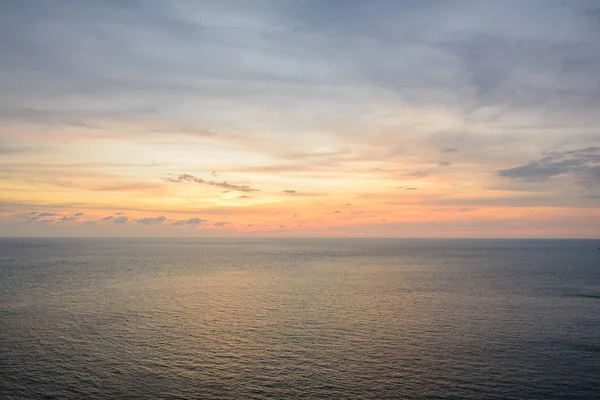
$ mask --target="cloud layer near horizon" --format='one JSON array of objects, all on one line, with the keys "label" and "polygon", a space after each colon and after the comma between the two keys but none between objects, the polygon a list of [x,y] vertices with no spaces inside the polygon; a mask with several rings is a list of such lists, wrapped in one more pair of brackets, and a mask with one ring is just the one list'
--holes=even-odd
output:
[{"label": "cloud layer near horizon", "polygon": [[600,236],[600,42],[600,8],[595,1],[562,2],[557,0],[485,2],[459,1],[291,1],[145,1],[97,2],[24,0],[0,3],[0,185],[2,192],[0,235],[167,235],[256,234],[422,236]]}]

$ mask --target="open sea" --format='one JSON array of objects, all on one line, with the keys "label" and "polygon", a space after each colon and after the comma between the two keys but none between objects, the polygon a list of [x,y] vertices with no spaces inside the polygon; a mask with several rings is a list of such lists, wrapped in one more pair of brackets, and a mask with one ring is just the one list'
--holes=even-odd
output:
[{"label": "open sea", "polygon": [[536,399],[600,399],[600,240],[483,240],[320,239],[0,239],[0,399]]}]

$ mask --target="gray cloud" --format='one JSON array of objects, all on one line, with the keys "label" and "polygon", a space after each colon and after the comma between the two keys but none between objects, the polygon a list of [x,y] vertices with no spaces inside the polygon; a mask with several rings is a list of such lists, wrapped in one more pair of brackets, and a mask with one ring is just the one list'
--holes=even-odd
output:
[{"label": "gray cloud", "polygon": [[194,226],[202,224],[208,221],[209,220],[199,218],[197,217],[193,217],[195,218],[191,218],[184,220],[180,220],[172,223],[171,225],[174,226]]},{"label": "gray cloud", "polygon": [[447,153],[453,153],[458,151],[458,149],[454,148],[444,148],[443,147],[442,152]]},{"label": "gray cloud", "polygon": [[452,163],[447,161],[443,161],[439,163],[438,164],[439,167],[444,167],[451,166],[452,164]]},{"label": "gray cloud", "polygon": [[15,145],[11,143],[9,143],[1,139],[0,140],[0,155],[5,156],[7,156],[15,154],[20,154],[25,152],[28,150],[21,146]]},{"label": "gray cloud", "polygon": [[564,151],[557,151],[544,153],[542,158],[527,163],[519,166],[498,171],[498,175],[502,177],[533,182],[541,182],[563,175],[571,175],[575,177],[577,183],[583,186],[595,186],[600,184],[600,147],[587,147],[587,148]]},{"label": "gray cloud", "polygon": [[296,193],[296,190],[291,190],[287,189],[289,190],[283,190],[284,193],[292,194]]},{"label": "gray cloud", "polygon": [[77,213],[73,215],[75,215],[77,217],[86,215],[84,213],[80,212]]},{"label": "gray cloud", "polygon": [[47,217],[58,216],[59,214],[52,212],[39,212],[41,213],[37,213],[36,216],[38,218],[43,217]]},{"label": "gray cloud", "polygon": [[114,217],[112,216],[109,216],[101,218],[101,221],[108,221],[113,219]]},{"label": "gray cloud", "polygon": [[205,185],[217,187],[225,189],[230,190],[245,192],[251,192],[260,191],[257,189],[255,189],[247,185],[241,185],[231,184],[226,181],[220,182],[212,181],[208,181],[201,178],[196,177],[190,174],[182,174],[175,177],[167,177],[162,179],[166,182],[173,183],[190,182]]},{"label": "gray cloud", "polygon": [[113,219],[113,223],[118,224],[124,224],[128,222],[128,217],[124,216],[122,216]]},{"label": "gray cloud", "polygon": [[166,217],[162,216],[161,216],[154,218],[148,217],[135,220],[135,222],[146,225],[156,225],[161,224],[166,221]]},{"label": "gray cloud", "polygon": [[207,129],[190,127],[178,127],[172,126],[174,127],[153,128],[149,131],[159,133],[174,133],[187,136],[198,137],[202,138],[205,137],[210,137],[217,136],[217,133],[214,132]]},{"label": "gray cloud", "polygon": [[228,224],[228,222],[224,221],[221,221],[213,223],[213,226],[220,227],[222,227]]},{"label": "gray cloud", "polygon": [[396,188],[399,189],[410,191],[417,190],[419,189],[417,187],[401,186]]},{"label": "gray cloud", "polygon": [[73,216],[74,217],[70,217],[64,216],[66,217],[59,218],[58,221],[61,222],[65,222],[76,221],[77,219],[77,217]]}]

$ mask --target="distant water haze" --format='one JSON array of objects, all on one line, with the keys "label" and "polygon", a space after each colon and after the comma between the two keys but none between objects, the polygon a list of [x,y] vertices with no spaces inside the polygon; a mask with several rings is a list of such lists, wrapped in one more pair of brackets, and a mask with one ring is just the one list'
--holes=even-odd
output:
[{"label": "distant water haze", "polygon": [[401,399],[600,399],[600,243],[590,240],[419,240],[369,239],[0,239],[0,399],[267,399]]}]

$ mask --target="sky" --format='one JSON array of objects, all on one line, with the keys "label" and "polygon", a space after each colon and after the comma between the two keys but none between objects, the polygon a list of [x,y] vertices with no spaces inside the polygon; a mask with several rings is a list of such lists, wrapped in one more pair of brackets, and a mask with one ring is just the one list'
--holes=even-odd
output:
[{"label": "sky", "polygon": [[400,237],[600,237],[600,5],[597,1],[509,0],[496,1],[260,0],[220,1],[99,0],[5,0],[0,3],[0,236],[341,236]]}]

